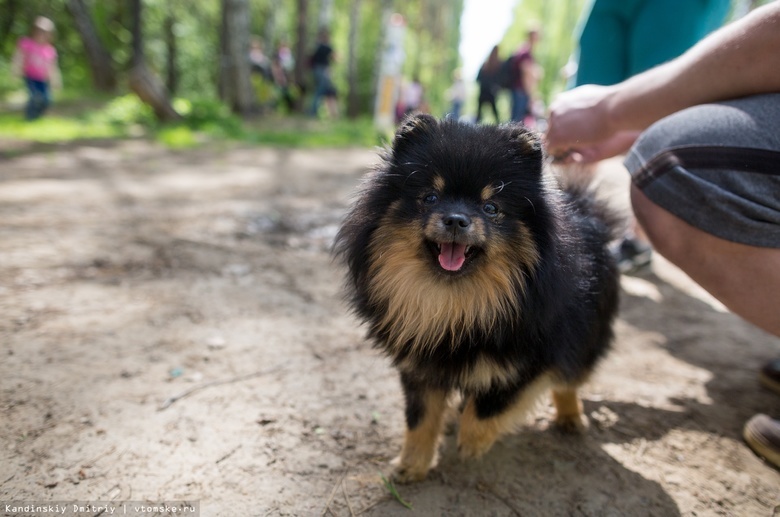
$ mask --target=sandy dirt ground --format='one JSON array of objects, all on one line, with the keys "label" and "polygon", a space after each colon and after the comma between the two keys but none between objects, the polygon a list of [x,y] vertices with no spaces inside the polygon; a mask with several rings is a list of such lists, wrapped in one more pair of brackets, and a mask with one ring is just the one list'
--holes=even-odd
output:
[{"label": "sandy dirt ground", "polygon": [[[376,159],[374,150],[299,151],[212,145],[189,151],[170,151],[141,140],[124,142],[34,147],[3,141],[0,174],[0,501],[198,501],[201,516],[330,515],[564,516],[705,515],[766,516],[780,514],[780,473],[754,455],[741,441],[742,424],[757,411],[780,416],[780,398],[757,385],[756,371],[765,360],[780,355],[780,342],[731,315],[666,262],[656,259],[651,273],[623,277],[621,308],[614,350],[582,393],[591,428],[581,437],[562,436],[548,428],[552,411],[546,400],[520,432],[501,441],[482,461],[463,463],[456,457],[452,435],[442,442],[440,464],[422,484],[397,487],[411,511],[394,498],[380,480],[400,448],[404,427],[402,401],[396,374],[363,338],[364,332],[340,300],[341,271],[330,261],[329,246],[359,178]],[[626,180],[617,166],[602,170],[599,179],[621,204]]]}]

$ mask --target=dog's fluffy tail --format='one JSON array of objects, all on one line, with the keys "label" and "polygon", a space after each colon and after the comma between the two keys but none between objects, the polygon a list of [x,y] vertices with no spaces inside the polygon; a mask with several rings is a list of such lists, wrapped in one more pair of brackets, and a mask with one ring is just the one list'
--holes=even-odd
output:
[{"label": "dog's fluffy tail", "polygon": [[566,194],[568,201],[577,212],[594,217],[603,224],[610,241],[622,238],[628,229],[630,222],[630,217],[614,203],[610,202],[606,195],[598,190],[598,186],[593,181],[593,174],[587,171],[574,168],[563,169],[553,167],[552,171],[562,189]]}]

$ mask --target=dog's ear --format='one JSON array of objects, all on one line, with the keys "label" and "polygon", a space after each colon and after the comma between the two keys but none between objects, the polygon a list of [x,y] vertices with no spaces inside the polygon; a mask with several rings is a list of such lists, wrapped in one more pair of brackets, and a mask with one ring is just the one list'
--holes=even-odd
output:
[{"label": "dog's ear", "polygon": [[413,114],[406,117],[396,131],[392,148],[396,151],[403,149],[407,144],[416,139],[424,138],[427,135],[431,134],[438,126],[438,122],[436,118],[427,114]]},{"label": "dog's ear", "polygon": [[522,154],[530,156],[538,155],[541,160],[542,154],[542,145],[541,140],[537,134],[533,131],[520,124],[515,124],[508,126],[507,130],[512,143]]}]

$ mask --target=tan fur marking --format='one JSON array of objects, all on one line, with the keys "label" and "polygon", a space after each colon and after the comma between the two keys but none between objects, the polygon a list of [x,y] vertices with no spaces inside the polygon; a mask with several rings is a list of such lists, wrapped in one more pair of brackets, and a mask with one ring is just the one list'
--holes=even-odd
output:
[{"label": "tan fur marking", "polygon": [[513,380],[517,374],[517,369],[511,365],[500,366],[493,361],[483,357],[479,357],[472,367],[461,376],[461,385],[465,388],[476,391],[487,391],[492,385],[506,385]]},{"label": "tan fur marking", "polygon": [[583,430],[587,425],[587,419],[583,413],[583,407],[580,399],[577,393],[577,388],[573,386],[554,386],[552,392],[552,399],[556,410],[555,425],[569,431],[576,431]]},{"label": "tan fur marking", "polygon": [[[490,329],[498,317],[509,314],[515,303],[513,289],[515,283],[524,285],[523,273],[516,262],[517,253],[509,253],[508,244],[495,239],[490,245],[478,268],[463,277],[449,278],[438,275],[431,271],[430,260],[423,239],[423,229],[416,225],[400,226],[384,221],[373,237],[370,247],[371,259],[369,291],[372,301],[389,305],[380,326],[389,331],[391,347],[400,347],[410,343],[415,352],[420,353],[440,342],[442,336],[449,331],[456,342],[470,329],[478,325],[485,329]],[[525,243],[520,255],[527,258],[527,266],[533,268],[538,261],[538,253],[529,235],[522,235],[519,241]]]},{"label": "tan fur marking", "polygon": [[537,142],[535,137],[530,133],[524,133],[516,138],[515,142],[519,144],[521,151],[531,154],[537,149]]},{"label": "tan fur marking", "polygon": [[433,180],[432,184],[434,189],[439,192],[443,191],[445,187],[445,181],[443,177],[439,175],[436,175],[433,179]]},{"label": "tan fur marking", "polygon": [[441,389],[425,393],[425,411],[422,421],[413,429],[406,431],[402,452],[396,460],[397,464],[393,478],[401,482],[412,482],[422,480],[435,462],[436,453],[442,426],[444,412],[447,407],[447,393]]},{"label": "tan fur marking", "polygon": [[550,388],[552,382],[550,374],[546,374],[539,377],[528,386],[520,395],[516,402],[501,414],[485,419],[481,419],[477,416],[475,403],[473,398],[469,398],[461,416],[458,440],[458,447],[460,456],[465,459],[471,458],[476,459],[485,454],[492,446],[498,438],[513,431],[522,424],[543,393]]},{"label": "tan fur marking", "polygon": [[494,194],[496,189],[492,186],[487,186],[485,187],[484,187],[481,193],[481,199],[483,202],[489,200]]}]

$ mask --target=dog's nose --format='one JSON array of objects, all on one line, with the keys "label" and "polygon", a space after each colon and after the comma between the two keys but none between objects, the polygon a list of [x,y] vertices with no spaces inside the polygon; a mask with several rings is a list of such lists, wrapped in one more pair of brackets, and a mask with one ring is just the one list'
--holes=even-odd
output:
[{"label": "dog's nose", "polygon": [[469,217],[463,214],[459,213],[452,213],[443,217],[443,223],[447,228],[458,229],[463,229],[468,227],[471,225],[471,221]]}]

